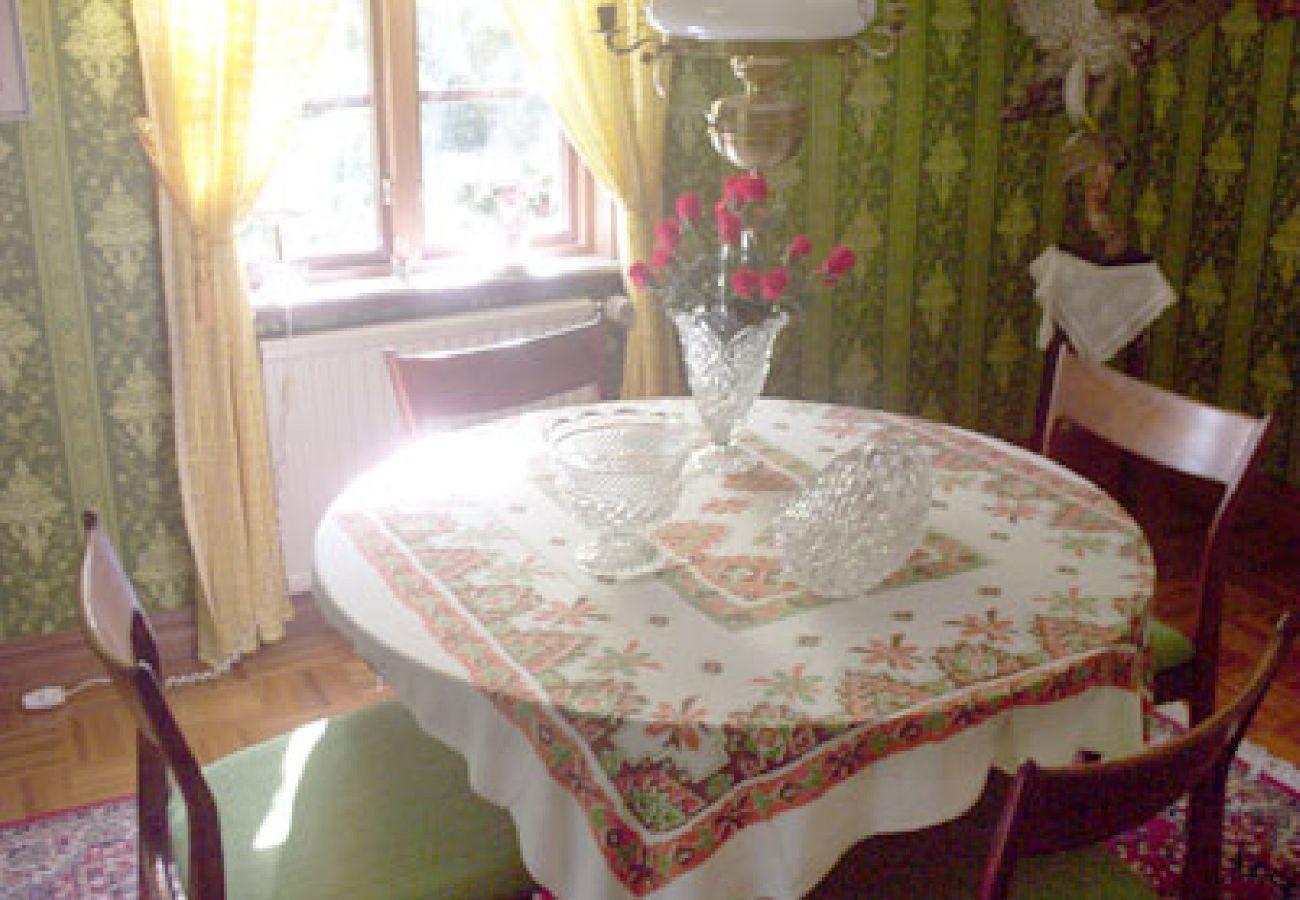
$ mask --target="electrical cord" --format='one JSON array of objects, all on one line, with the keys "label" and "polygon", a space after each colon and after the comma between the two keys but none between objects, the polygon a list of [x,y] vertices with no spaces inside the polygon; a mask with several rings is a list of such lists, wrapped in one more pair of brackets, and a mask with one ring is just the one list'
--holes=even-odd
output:
[{"label": "electrical cord", "polygon": [[63,705],[74,695],[93,686],[109,683],[109,679],[104,676],[97,676],[85,680],[69,688],[57,685],[45,686],[29,691],[22,696],[22,705],[24,709],[31,711],[42,711],[56,708]]},{"label": "electrical cord", "polygon": [[[28,711],[35,712],[47,711],[61,707],[74,695],[92,687],[109,683],[110,679],[105,676],[94,676],[69,687],[58,685],[49,685],[36,688],[24,693],[21,698],[22,708]],[[164,679],[164,687],[169,688],[200,683],[214,679],[229,672],[233,665],[242,657],[237,653],[226,658],[212,668],[195,672],[170,676]]]}]

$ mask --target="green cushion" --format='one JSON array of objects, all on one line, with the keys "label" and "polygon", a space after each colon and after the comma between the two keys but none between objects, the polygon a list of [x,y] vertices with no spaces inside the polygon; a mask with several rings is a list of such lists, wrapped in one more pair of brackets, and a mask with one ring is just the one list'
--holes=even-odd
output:
[{"label": "green cushion", "polygon": [[[1007,778],[994,778],[973,810],[960,818],[922,831],[878,836],[859,843],[849,851],[833,871],[805,900],[929,900],[935,898],[975,898],[995,828],[1005,798]],[[1100,845],[1073,852],[1023,858],[1015,868],[1011,893],[1012,900],[1096,900],[1101,897],[1110,900],[1149,900],[1157,895],[1140,877]]]},{"label": "green cushion", "polygon": [[1016,866],[1012,892],[1013,900],[1063,900],[1067,898],[1107,898],[1111,900],[1149,900],[1157,896],[1156,892],[1132,870],[1102,846],[1092,846],[1081,850],[1025,859]]},{"label": "green cushion", "polygon": [[[514,896],[528,889],[531,881],[521,861],[510,815],[472,794],[462,758],[424,733],[405,709],[391,701],[307,725],[259,745],[232,754],[205,769],[220,815],[228,894],[233,900],[272,898],[484,898]],[[172,802],[171,824],[177,859],[186,861],[185,813],[177,795]]]},{"label": "green cushion", "polygon": [[[856,847],[851,852],[864,854],[860,877],[841,880],[834,884],[823,883],[808,900],[931,900],[935,898],[976,898],[988,845],[973,854],[954,852],[954,848],[911,847],[905,839],[881,845],[876,838]],[[1079,851],[1022,859],[1014,869],[1011,900],[1153,900],[1158,894],[1139,877],[1103,847],[1091,847]]]},{"label": "green cushion", "polygon": [[1178,630],[1158,620],[1153,619],[1151,629],[1152,662],[1155,673],[1163,672],[1190,661],[1195,657],[1195,650],[1191,641]]}]

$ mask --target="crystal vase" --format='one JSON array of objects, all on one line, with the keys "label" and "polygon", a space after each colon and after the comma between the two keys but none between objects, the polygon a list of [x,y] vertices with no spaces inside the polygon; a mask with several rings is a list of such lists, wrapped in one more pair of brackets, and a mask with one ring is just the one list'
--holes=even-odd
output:
[{"label": "crystal vase", "polygon": [[689,386],[701,420],[710,437],[711,445],[699,453],[698,461],[705,470],[731,475],[751,468],[755,461],[751,455],[733,444],[734,431],[742,424],[760,393],[768,375],[774,341],[789,319],[783,311],[770,314],[746,323],[723,309],[702,309],[676,313],[674,318],[685,363]]}]

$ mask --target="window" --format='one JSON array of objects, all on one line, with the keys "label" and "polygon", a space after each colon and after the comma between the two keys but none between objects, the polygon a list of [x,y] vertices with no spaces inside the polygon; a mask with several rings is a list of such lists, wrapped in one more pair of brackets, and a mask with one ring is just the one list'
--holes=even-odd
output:
[{"label": "window", "polygon": [[387,273],[396,261],[483,256],[500,262],[503,248],[525,242],[557,253],[591,252],[594,188],[546,103],[531,87],[526,65],[495,0],[340,0],[338,17],[301,122],[240,237],[245,258],[253,267],[277,260],[300,262],[315,273]]}]

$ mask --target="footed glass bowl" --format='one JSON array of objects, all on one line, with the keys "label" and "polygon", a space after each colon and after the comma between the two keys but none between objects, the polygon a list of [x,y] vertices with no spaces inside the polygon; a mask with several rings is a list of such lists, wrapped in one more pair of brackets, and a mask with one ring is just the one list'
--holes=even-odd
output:
[{"label": "footed glass bowl", "polygon": [[578,548],[577,563],[591,574],[617,580],[629,579],[658,569],[660,552],[644,535],[645,528],[668,517],[674,511],[681,492],[683,467],[691,448],[690,432],[681,417],[668,411],[616,407],[587,409],[556,419],[546,431],[559,494],[568,510],[583,527],[596,533],[595,540]]}]

